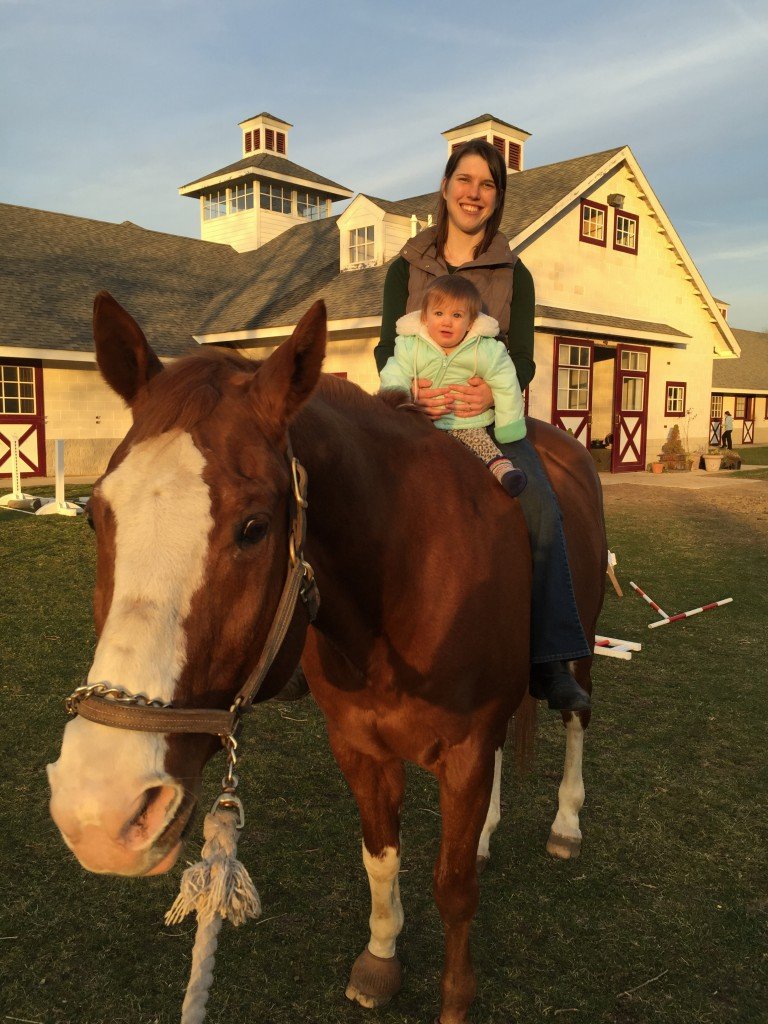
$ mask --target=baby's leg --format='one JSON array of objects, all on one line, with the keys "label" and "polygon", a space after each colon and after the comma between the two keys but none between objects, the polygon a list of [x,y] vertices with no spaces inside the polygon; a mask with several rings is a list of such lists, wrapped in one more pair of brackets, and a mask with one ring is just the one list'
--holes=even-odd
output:
[{"label": "baby's leg", "polygon": [[527,482],[526,473],[514,467],[512,463],[500,450],[484,428],[466,428],[464,429],[454,429],[447,431],[468,448],[483,461],[507,492],[513,497],[517,496],[525,487]]}]

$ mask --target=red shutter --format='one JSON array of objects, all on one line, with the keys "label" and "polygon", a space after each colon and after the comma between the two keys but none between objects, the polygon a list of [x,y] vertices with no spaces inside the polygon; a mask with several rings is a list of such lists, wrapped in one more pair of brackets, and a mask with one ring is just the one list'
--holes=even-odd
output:
[{"label": "red shutter", "polygon": [[253,149],[257,151],[260,147],[260,130],[253,130]]},{"label": "red shutter", "polygon": [[497,136],[493,136],[493,146],[499,150],[503,155],[505,151],[505,143],[503,138]]},{"label": "red shutter", "polygon": [[451,152],[453,152],[463,143],[455,143],[452,145]]},{"label": "red shutter", "polygon": [[277,145],[277,152],[281,154],[285,154],[286,146],[285,133],[277,131],[276,135]]},{"label": "red shutter", "polygon": [[245,150],[247,153],[252,151],[252,132],[245,132]]},{"label": "red shutter", "polygon": [[274,139],[274,130],[269,128],[265,128],[265,148],[269,150],[274,150],[275,146]]},{"label": "red shutter", "polygon": [[514,170],[519,170],[521,163],[521,145],[513,142],[509,142],[508,167]]}]

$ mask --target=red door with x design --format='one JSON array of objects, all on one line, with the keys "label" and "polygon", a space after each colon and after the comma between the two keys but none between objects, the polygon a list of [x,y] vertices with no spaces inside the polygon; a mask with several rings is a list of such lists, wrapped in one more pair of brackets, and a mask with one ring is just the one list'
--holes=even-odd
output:
[{"label": "red door with x design", "polygon": [[591,341],[580,339],[555,338],[555,369],[553,383],[553,424],[570,433],[586,447],[590,446],[591,432],[593,345]]},{"label": "red door with x design", "polygon": [[20,472],[21,476],[45,475],[45,421],[43,403],[42,365],[38,360],[0,360],[0,476],[9,476],[12,472],[12,456],[14,441],[18,442]]},{"label": "red door with x design", "polygon": [[614,433],[612,455],[612,473],[644,470],[645,466],[650,348],[619,344],[617,348],[614,399]]}]

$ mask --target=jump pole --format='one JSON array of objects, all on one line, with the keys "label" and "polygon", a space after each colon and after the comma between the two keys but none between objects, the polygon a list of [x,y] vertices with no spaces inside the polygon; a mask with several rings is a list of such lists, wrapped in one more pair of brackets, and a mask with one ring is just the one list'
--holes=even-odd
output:
[{"label": "jump pole", "polygon": [[706,611],[712,610],[716,608],[732,602],[734,598],[727,598],[719,601],[710,603],[692,610],[688,611],[664,618],[659,621],[650,623],[648,627],[650,629],[657,628],[673,622],[680,621]]},{"label": "jump pole", "polygon": [[41,504],[40,499],[23,492],[21,486],[20,453],[19,437],[7,427],[5,429],[10,438],[11,464],[11,480],[12,492],[0,497],[0,507],[33,513]]},{"label": "jump pole", "polygon": [[55,496],[53,500],[49,499],[36,511],[35,515],[57,514],[72,517],[83,513],[83,508],[71,502],[67,502],[65,498],[64,473],[64,440],[58,438],[55,442]]},{"label": "jump pole", "polygon": [[670,618],[641,588],[637,586],[634,582],[630,581],[630,585],[662,618],[666,620]]},{"label": "jump pole", "polygon": [[612,638],[599,635],[595,635],[595,640],[594,653],[623,660],[631,660],[633,651],[637,652],[642,650],[642,645],[639,643]]}]

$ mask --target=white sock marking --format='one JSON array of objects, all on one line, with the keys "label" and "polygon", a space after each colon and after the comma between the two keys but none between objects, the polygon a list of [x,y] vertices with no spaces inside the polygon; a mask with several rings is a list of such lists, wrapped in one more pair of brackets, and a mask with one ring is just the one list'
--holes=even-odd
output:
[{"label": "white sock marking", "polygon": [[400,898],[398,874],[400,866],[400,856],[393,847],[386,847],[379,857],[372,856],[363,843],[362,849],[363,861],[368,876],[372,903],[371,915],[369,920],[371,936],[367,947],[371,953],[382,958],[391,958],[395,956],[397,938],[403,926],[404,916]]}]

